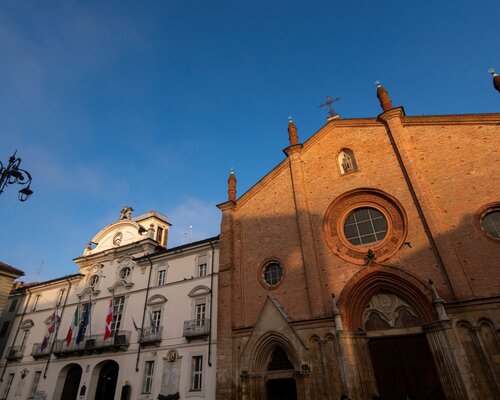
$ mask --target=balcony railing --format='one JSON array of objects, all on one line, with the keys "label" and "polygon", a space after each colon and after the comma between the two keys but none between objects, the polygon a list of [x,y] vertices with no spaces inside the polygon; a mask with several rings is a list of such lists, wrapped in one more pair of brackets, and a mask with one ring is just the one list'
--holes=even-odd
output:
[{"label": "balcony railing", "polygon": [[141,334],[141,330],[138,331],[139,335],[139,340],[141,344],[147,344],[154,343],[159,344],[162,340],[162,333],[163,327],[161,326],[151,326],[153,327],[149,327],[142,329],[142,337]]},{"label": "balcony railing", "polygon": [[17,345],[18,346],[11,346],[8,351],[6,357],[7,360],[18,360],[22,359],[24,354],[25,348],[25,346],[21,346]]},{"label": "balcony railing", "polygon": [[47,356],[50,354],[50,344],[48,345],[43,349],[41,347],[42,343],[34,343],[33,346],[31,354],[34,358],[38,358],[42,357]]},{"label": "balcony railing", "polygon": [[208,336],[210,329],[210,319],[197,319],[184,322],[184,328],[183,333],[184,337],[189,340],[202,337]]},{"label": "balcony railing", "polygon": [[53,353],[59,357],[69,355],[73,353],[76,354],[97,352],[110,351],[115,351],[121,348],[127,347],[130,343],[130,331],[119,331],[105,341],[102,334],[89,336],[85,337],[78,345],[74,340],[68,346],[65,340],[57,340],[54,346]]}]

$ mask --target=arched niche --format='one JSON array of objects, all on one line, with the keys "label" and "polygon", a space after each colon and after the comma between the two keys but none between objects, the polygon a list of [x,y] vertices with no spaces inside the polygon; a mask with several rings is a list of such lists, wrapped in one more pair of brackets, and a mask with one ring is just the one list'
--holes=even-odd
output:
[{"label": "arched niche", "polygon": [[357,163],[353,151],[347,148],[343,148],[339,153],[337,157],[338,164],[342,175],[354,172],[358,170]]}]

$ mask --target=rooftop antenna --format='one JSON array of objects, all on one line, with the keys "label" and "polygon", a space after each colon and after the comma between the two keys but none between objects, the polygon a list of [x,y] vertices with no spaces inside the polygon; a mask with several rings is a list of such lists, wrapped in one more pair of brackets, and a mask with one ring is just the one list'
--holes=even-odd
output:
[{"label": "rooftop antenna", "polygon": [[38,282],[39,276],[40,276],[42,267],[44,263],[44,259],[42,259],[40,264],[35,274],[34,282]]},{"label": "rooftop antenna", "polygon": [[333,106],[333,103],[338,101],[342,98],[338,97],[334,99],[330,96],[326,96],[326,102],[320,105],[319,107],[322,108],[328,108],[328,115],[329,115],[328,119],[332,118],[336,118],[340,117],[340,114],[336,113]]},{"label": "rooftop antenna", "polygon": [[182,235],[187,241],[187,243],[191,243],[192,241],[192,230],[193,226],[191,225],[188,226],[188,231],[186,232]]}]

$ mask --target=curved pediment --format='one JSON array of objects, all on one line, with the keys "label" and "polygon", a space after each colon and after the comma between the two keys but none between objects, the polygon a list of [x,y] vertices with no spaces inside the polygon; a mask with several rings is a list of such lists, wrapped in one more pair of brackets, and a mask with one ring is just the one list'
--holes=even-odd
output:
[{"label": "curved pediment", "polygon": [[83,255],[86,256],[100,252],[108,249],[115,248],[139,241],[145,238],[139,231],[144,232],[144,228],[135,221],[126,219],[128,220],[121,220],[108,226],[103,229],[93,237],[92,242],[96,244],[94,248],[87,247],[84,251]]},{"label": "curved pediment", "polygon": [[168,301],[167,300],[164,296],[158,294],[153,296],[149,299],[148,298],[147,305],[149,306],[161,304],[162,304]]},{"label": "curved pediment", "polygon": [[34,322],[30,319],[23,321],[21,325],[20,324],[20,329],[25,330],[32,328],[34,326]]},{"label": "curved pediment", "polygon": [[206,286],[202,285],[198,285],[189,292],[188,296],[191,297],[192,297],[200,295],[205,295],[210,293],[210,288],[209,288]]},{"label": "curved pediment", "polygon": [[134,285],[134,283],[132,282],[128,282],[124,280],[120,280],[116,282],[110,287],[108,289],[109,292],[116,292],[118,288],[122,287],[126,289],[129,289],[133,287]]}]

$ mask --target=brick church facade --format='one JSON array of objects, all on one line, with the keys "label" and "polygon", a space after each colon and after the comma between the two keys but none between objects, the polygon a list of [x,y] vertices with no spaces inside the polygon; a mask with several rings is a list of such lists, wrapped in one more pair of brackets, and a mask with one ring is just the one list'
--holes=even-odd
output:
[{"label": "brick church facade", "polygon": [[344,119],[333,117],[305,143],[301,143],[294,122],[289,121],[289,146],[284,150],[286,158],[242,196],[236,198],[236,179],[232,172],[229,178],[228,201],[219,205],[222,212],[219,286],[217,400],[312,399],[338,400],[343,393],[356,400],[369,399],[379,393],[383,398],[470,399],[494,399],[500,392],[500,184],[500,113],[488,114],[425,116],[406,116],[402,107],[393,107],[387,91],[379,85],[377,92],[383,111],[377,118]]}]

